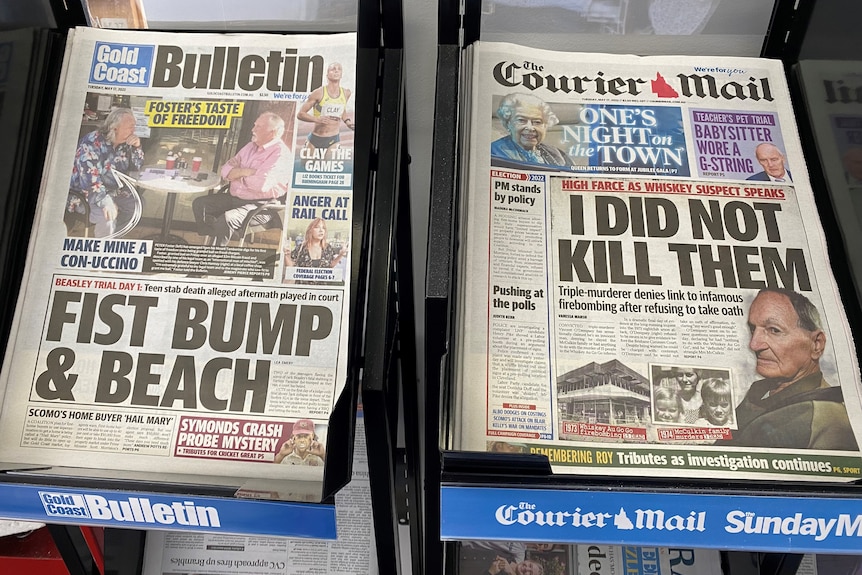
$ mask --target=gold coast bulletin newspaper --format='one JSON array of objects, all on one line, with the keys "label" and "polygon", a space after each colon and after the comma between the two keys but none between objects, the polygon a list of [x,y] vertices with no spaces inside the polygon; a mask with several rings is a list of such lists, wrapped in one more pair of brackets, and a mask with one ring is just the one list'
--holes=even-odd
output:
[{"label": "gold coast bulletin newspaper", "polygon": [[329,415],[345,383],[353,159],[355,34],[314,35],[232,35],[107,31],[85,28],[71,32],[24,280],[0,382],[3,396],[0,455],[7,462],[239,477],[316,479],[322,476]]}]

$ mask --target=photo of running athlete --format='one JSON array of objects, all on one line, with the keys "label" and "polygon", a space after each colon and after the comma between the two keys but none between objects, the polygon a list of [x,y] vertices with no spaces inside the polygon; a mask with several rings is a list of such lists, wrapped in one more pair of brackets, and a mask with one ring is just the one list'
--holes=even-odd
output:
[{"label": "photo of running athlete", "polygon": [[343,71],[341,63],[333,62],[327,68],[327,82],[310,93],[297,114],[298,120],[315,124],[312,131],[308,136],[304,146],[306,150],[302,157],[309,158],[323,158],[324,154],[314,154],[315,150],[323,149],[327,151],[340,142],[340,126],[342,122],[351,130],[355,129],[354,121],[346,108],[351,95],[351,90],[341,86],[342,75]]}]

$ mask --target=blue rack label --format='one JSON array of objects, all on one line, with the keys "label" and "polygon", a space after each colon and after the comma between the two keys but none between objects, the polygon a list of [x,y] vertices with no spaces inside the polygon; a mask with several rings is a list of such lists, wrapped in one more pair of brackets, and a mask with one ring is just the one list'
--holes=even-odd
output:
[{"label": "blue rack label", "polygon": [[105,521],[115,521],[143,523],[155,525],[163,525],[217,527],[221,526],[218,510],[214,507],[197,505],[193,501],[185,499],[166,502],[152,502],[147,497],[123,497],[109,498],[94,494],[82,494],[39,491],[47,515],[58,517],[85,517]]},{"label": "blue rack label", "polygon": [[96,42],[89,82],[99,84],[125,86],[148,86],[154,51],[154,45],[123,44],[103,42]]},{"label": "blue rack label", "polygon": [[0,483],[0,517],[48,523],[191,531],[324,539],[336,539],[335,505],[329,504],[307,503],[135,492],[131,491],[85,490]]},{"label": "blue rack label", "polygon": [[782,551],[790,548],[797,552],[842,553],[857,552],[862,541],[862,501],[855,499],[803,497],[740,496],[522,489],[466,488],[446,486],[441,490],[441,538],[455,540],[491,540],[618,544],[622,540],[631,545]]}]

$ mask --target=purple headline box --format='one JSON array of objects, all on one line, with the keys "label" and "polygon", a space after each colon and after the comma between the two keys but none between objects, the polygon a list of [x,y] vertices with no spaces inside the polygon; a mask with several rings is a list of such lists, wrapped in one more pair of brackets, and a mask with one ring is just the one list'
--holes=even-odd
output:
[{"label": "purple headline box", "polygon": [[769,114],[734,113],[728,112],[716,112],[694,111],[693,116],[694,121],[700,123],[713,123],[738,124],[760,126],[775,126],[775,119],[773,115]]}]

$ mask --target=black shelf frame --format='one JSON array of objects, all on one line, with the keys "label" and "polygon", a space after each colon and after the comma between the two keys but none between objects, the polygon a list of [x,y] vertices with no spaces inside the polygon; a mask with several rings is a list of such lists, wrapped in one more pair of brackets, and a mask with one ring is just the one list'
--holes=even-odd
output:
[{"label": "black shelf frame", "polygon": [[[536,455],[495,454],[451,451],[447,449],[450,432],[447,411],[452,391],[451,351],[457,347],[453,306],[459,271],[456,263],[460,194],[458,137],[460,124],[458,111],[462,48],[479,39],[481,20],[478,0],[465,0],[463,13],[456,0],[439,0],[438,25],[437,74],[425,293],[425,405],[428,414],[425,427],[425,523],[423,566],[425,575],[458,574],[457,542],[441,541],[440,490],[444,487],[535,488],[558,490],[594,490],[602,492],[688,493],[758,496],[846,498],[855,502],[862,499],[862,488],[859,484],[779,483],[763,481],[733,482],[709,480],[648,479],[629,480],[619,477],[580,476],[553,476],[547,459]],[[780,59],[788,64],[796,61],[815,0],[776,0],[770,24],[764,38],[761,56]],[[723,572],[728,575],[794,575],[803,556],[788,549],[787,553],[721,550]]]},{"label": "black shelf frame", "polygon": [[[330,415],[327,443],[327,460],[319,498],[321,504],[333,505],[335,494],[351,480],[355,421],[364,349],[355,343],[362,340],[363,321],[365,298],[363,276],[367,275],[372,264],[365,250],[351,250],[350,348],[348,352],[347,381]],[[367,53],[363,59],[357,46],[357,75],[356,116],[362,119],[356,124],[355,137],[356,146],[354,183],[353,200],[353,242],[365,246],[365,231],[371,221],[369,198],[373,197],[374,175],[369,168],[372,159],[370,153],[375,137],[373,112],[381,78],[379,62],[369,60]],[[80,477],[76,477],[73,470],[66,469],[67,474],[59,478],[22,476],[8,471],[27,471],[27,465],[17,468],[7,465],[0,472],[0,488],[4,483],[58,485],[85,488],[93,486],[122,492],[135,490],[156,493],[180,493],[228,498],[234,498],[236,489],[229,487],[173,482],[170,478],[156,487],[143,473],[138,480],[92,477],[82,468]],[[382,47],[383,37],[379,3],[373,0],[357,0],[357,41]],[[77,0],[49,0],[57,27],[63,37],[70,28],[88,26],[82,3]],[[388,16],[389,27],[403,26],[400,10]],[[193,33],[225,33],[224,30],[198,30]],[[49,112],[43,116],[49,129],[52,116]],[[53,100],[46,103],[46,108],[53,109]],[[59,76],[59,64],[52,68]],[[63,61],[61,51],[55,62]],[[49,466],[29,466],[37,469]],[[230,32],[244,32],[239,28]]]},{"label": "black shelf frame", "polygon": [[[364,355],[361,365],[361,401],[364,414],[378,569],[381,574],[420,573],[420,508],[421,487],[417,471],[419,448],[418,426],[403,423],[418,420],[417,368],[409,193],[406,100],[404,86],[404,40],[401,0],[381,0],[378,12],[364,10],[360,17],[378,20],[378,27],[365,23],[368,29],[381,29],[382,43],[378,46],[360,37],[359,49],[360,63],[366,58],[370,62],[376,57],[379,80],[373,109],[363,112],[373,114],[375,129],[368,160],[374,182],[369,204],[373,220],[362,251],[370,256],[369,274],[361,279],[367,285],[361,292],[368,295],[365,305],[362,348]],[[408,524],[411,566],[402,565],[401,554],[403,528]],[[398,431],[403,430],[403,447]]]},{"label": "black shelf frame", "polygon": [[[372,504],[377,556],[380,573],[401,573],[400,526],[409,522],[419,529],[417,498],[421,491],[417,472],[419,447],[417,426],[402,426],[407,448],[399,446],[399,421],[416,419],[418,406],[413,291],[405,95],[404,91],[403,16],[401,0],[358,0],[357,86],[354,179],[354,210],[351,258],[350,345],[347,383],[330,420],[327,462],[340,462],[325,469],[322,503],[331,504],[336,493],[351,479],[357,403],[361,392],[365,417]],[[134,572],[142,563],[144,531],[110,528],[106,529],[106,573]],[[50,479],[8,478],[0,472],[0,482],[119,490],[147,490],[147,483],[111,479],[69,478]],[[76,1],[50,0],[59,30],[87,25],[82,6]],[[199,485],[194,494],[230,498],[234,490]],[[188,493],[183,485],[159,486],[157,493]],[[412,573],[419,573],[418,553],[413,552]],[[421,542],[413,529],[410,544],[418,548]],[[61,535],[72,527],[52,526]]]}]

